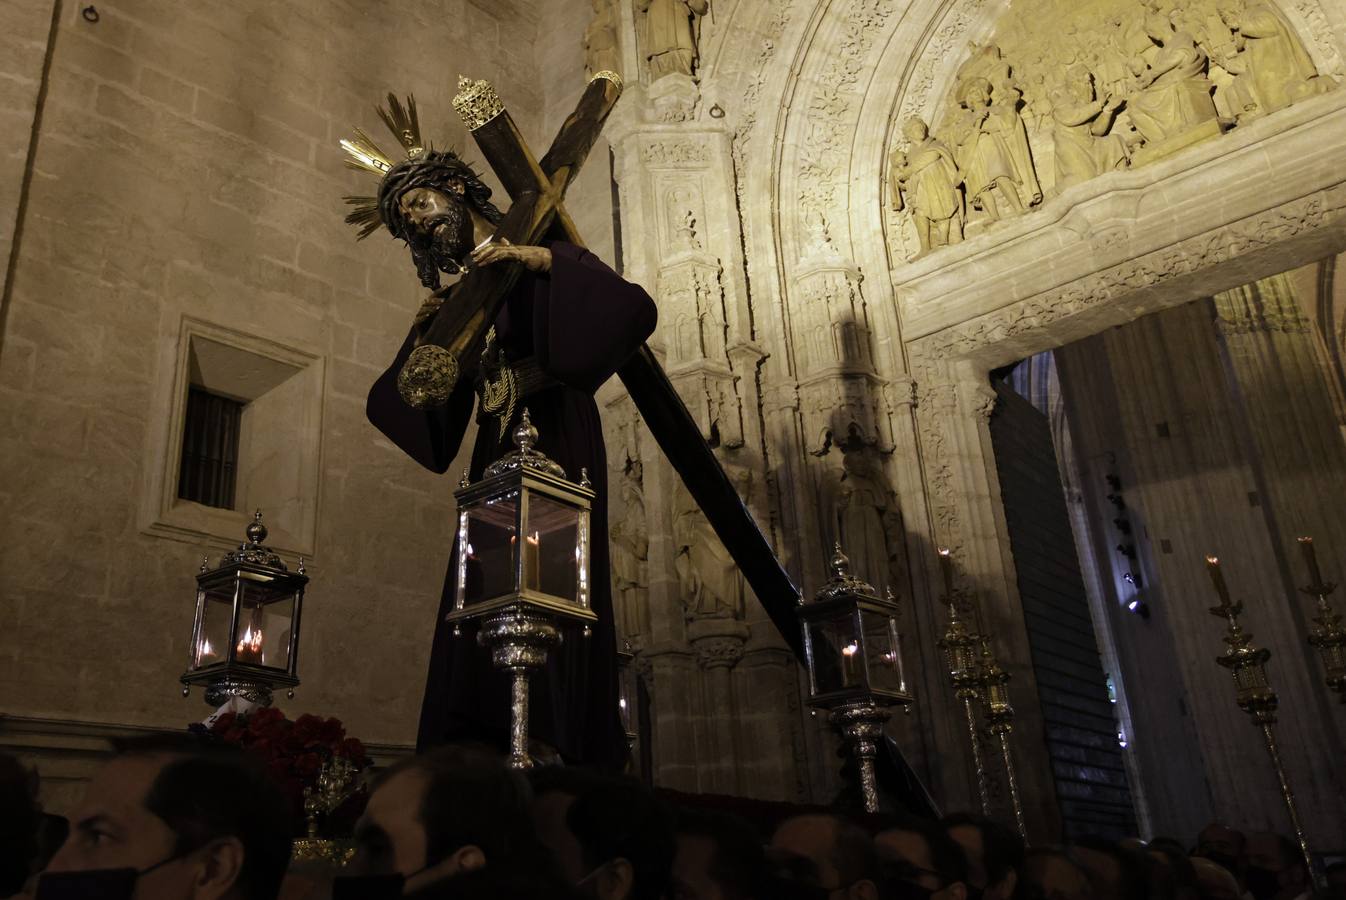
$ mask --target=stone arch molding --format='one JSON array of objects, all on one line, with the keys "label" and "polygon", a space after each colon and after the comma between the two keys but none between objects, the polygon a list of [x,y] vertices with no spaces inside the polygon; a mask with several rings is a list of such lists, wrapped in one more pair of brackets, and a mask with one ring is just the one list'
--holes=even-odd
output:
[{"label": "stone arch molding", "polygon": [[[739,172],[756,182],[762,172],[770,172],[773,196],[771,229],[782,275],[787,277],[805,260],[827,255],[857,264],[869,276],[888,270],[913,235],[897,233],[899,222],[885,212],[887,154],[899,141],[899,124],[914,115],[934,120],[971,43],[986,42],[1009,7],[1009,0],[780,0],[757,8],[741,3],[730,8],[732,17],[706,47],[708,100],[722,101],[731,111]],[[1274,0],[1323,75],[1346,78],[1346,10],[1327,0]],[[876,277],[869,279],[866,293],[881,293]],[[769,108],[772,94],[783,98],[778,110]],[[747,214],[750,232],[757,215]],[[893,298],[872,296],[870,303]]]}]

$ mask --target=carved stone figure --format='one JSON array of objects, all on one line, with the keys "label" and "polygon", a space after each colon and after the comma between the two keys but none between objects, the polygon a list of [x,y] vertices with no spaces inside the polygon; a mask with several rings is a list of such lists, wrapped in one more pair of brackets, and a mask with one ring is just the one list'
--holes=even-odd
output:
[{"label": "carved stone figure", "polygon": [[997,221],[1007,211],[1017,214],[1033,203],[1040,202],[1042,195],[1033,165],[1025,128],[1018,112],[1019,92],[1007,81],[994,88],[985,78],[975,77],[964,81],[958,98],[961,112],[954,116],[955,133],[959,134],[957,160],[963,174],[968,201],[985,212],[990,221]]},{"label": "carved stone figure", "polygon": [[584,38],[586,75],[591,76],[597,72],[604,71],[620,72],[616,11],[613,7],[612,0],[591,0],[594,17],[586,28]]},{"label": "carved stone figure", "polygon": [[1124,167],[1127,161],[1126,149],[1121,136],[1108,134],[1124,99],[1114,96],[1102,100],[1096,98],[1092,77],[1088,69],[1077,67],[1071,70],[1060,91],[1053,95],[1053,138],[1055,187],[1058,192],[1070,186],[1090,179],[1105,172]]},{"label": "carved stone figure", "polygon": [[1329,83],[1319,77],[1313,62],[1286,19],[1272,3],[1255,2],[1240,14],[1230,9],[1226,14],[1228,24],[1237,29],[1247,49],[1237,57],[1235,74],[1246,74],[1254,98],[1262,113],[1273,112],[1330,87]]},{"label": "carved stone figure", "polygon": [[961,242],[963,238],[963,201],[959,186],[962,180],[955,157],[944,143],[929,135],[925,121],[915,117],[903,124],[903,136],[911,143],[906,152],[894,152],[891,167],[891,196],[893,210],[899,211],[906,207],[910,208],[922,251]]},{"label": "carved stone figure", "polygon": [[697,60],[697,43],[693,25],[695,18],[705,15],[709,9],[709,0],[637,0],[637,12],[644,14],[643,51],[649,67],[650,80],[654,82],[665,75],[677,73],[690,77],[694,74]]},{"label": "carved stone figure", "polygon": [[955,75],[955,83],[961,86],[964,82],[974,79],[981,78],[993,84],[1010,77],[1010,65],[1003,57],[1001,48],[995,44],[977,45],[969,41],[970,56],[959,68]]},{"label": "carved stone figure", "polygon": [[1208,55],[1196,45],[1190,33],[1176,32],[1166,43],[1150,68],[1138,78],[1138,91],[1128,98],[1127,105],[1132,122],[1148,144],[1157,144],[1217,121],[1217,113],[1212,97],[1213,85],[1207,77]]},{"label": "carved stone figure", "polygon": [[625,468],[620,487],[624,515],[610,527],[611,566],[616,606],[622,626],[622,636],[628,638],[647,633],[645,594],[647,586],[648,532],[641,480],[642,467],[639,461],[629,461]]},{"label": "carved stone figure", "polygon": [[[705,516],[687,492],[679,484],[674,504],[672,532],[676,552],[674,562],[687,618],[741,618],[743,614],[746,584],[738,568],[709,524]],[[751,473],[744,469],[726,464],[726,469],[746,503]]]}]

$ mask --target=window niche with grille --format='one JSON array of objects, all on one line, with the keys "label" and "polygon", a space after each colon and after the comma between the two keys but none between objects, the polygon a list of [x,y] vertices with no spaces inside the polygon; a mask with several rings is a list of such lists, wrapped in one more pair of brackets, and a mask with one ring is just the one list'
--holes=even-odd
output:
[{"label": "window niche with grille", "polygon": [[155,482],[146,493],[146,532],[184,540],[237,543],[237,535],[257,508],[263,509],[270,532],[269,546],[311,556],[315,537],[324,375],[323,358],[315,353],[187,317],[182,324],[171,385],[164,383],[163,465],[151,473]]}]

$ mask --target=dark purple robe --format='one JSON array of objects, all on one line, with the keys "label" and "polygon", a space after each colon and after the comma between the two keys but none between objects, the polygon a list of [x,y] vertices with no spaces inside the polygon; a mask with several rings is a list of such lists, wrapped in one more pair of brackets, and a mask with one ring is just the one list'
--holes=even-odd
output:
[{"label": "dark purple robe", "polygon": [[[486,466],[513,448],[510,435],[525,406],[539,433],[538,448],[563,467],[571,480],[579,481],[581,468],[587,468],[595,494],[591,523],[591,605],[598,618],[588,639],[575,628],[565,628],[563,644],[552,651],[547,668],[531,680],[529,734],[554,746],[568,762],[620,770],[628,753],[619,717],[615,633],[609,573],[606,461],[601,424],[593,394],[652,333],[656,319],[655,304],[643,289],[622,279],[594,255],[569,243],[551,243],[553,262],[548,275],[522,274],[495,324],[498,342],[511,361],[535,355],[542,371],[561,384],[523,398],[502,441],[494,418],[479,429],[469,471],[474,482]],[[508,746],[509,704],[507,676],[492,667],[488,651],[477,644],[475,627],[466,625],[457,638],[443,617],[452,609],[456,547],[443,586],[417,740],[418,751],[452,740],[484,740],[502,748]],[[396,375],[414,345],[414,329],[390,367],[373,384],[366,404],[369,421],[422,466],[443,474],[455,456],[475,405],[473,385],[459,382],[445,407],[423,412],[404,404],[396,390]]]}]

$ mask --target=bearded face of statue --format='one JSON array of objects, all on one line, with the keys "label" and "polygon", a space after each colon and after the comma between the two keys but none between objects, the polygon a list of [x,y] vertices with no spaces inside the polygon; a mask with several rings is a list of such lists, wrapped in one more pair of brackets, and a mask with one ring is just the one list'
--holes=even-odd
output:
[{"label": "bearded face of statue", "polygon": [[463,196],[464,188],[461,182],[452,182],[443,190],[421,186],[408,189],[399,197],[397,207],[407,226],[407,230],[415,234],[424,250],[439,271],[454,274],[460,271],[473,245],[473,221]]}]

